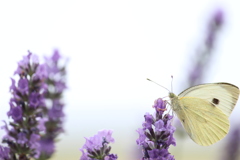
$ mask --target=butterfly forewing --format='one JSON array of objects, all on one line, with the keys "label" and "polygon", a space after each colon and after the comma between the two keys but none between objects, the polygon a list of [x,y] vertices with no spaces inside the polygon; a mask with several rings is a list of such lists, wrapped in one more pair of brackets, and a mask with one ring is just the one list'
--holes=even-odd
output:
[{"label": "butterfly forewing", "polygon": [[215,106],[219,108],[222,112],[228,116],[230,116],[230,115],[232,111],[235,106],[239,96],[239,88],[236,86],[232,84],[228,83],[211,83],[207,84],[203,84],[192,87],[185,90],[179,94],[179,97],[196,97],[201,99],[206,100]]}]

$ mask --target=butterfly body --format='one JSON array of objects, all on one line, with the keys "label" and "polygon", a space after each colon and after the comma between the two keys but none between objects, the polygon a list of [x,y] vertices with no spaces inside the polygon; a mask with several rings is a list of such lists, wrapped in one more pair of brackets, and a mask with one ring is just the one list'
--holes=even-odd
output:
[{"label": "butterfly body", "polygon": [[239,93],[238,87],[229,83],[209,83],[195,86],[187,89],[182,92],[177,96],[173,93],[169,93],[172,108],[175,113],[181,122],[186,131],[193,141],[200,145],[207,146],[211,145],[215,143],[225,137],[229,130],[230,126],[228,118],[232,111],[238,99]]}]

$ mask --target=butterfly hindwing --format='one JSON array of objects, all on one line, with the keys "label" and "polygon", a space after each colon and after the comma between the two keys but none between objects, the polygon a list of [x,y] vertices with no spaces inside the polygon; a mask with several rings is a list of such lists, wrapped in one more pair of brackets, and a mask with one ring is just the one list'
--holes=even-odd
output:
[{"label": "butterfly hindwing", "polygon": [[179,94],[179,97],[195,97],[200,98],[204,100],[206,100],[211,103],[215,106],[219,108],[222,112],[228,116],[230,116],[230,115],[232,111],[235,106],[239,96],[239,88],[236,86],[232,84],[228,83],[210,83],[206,84],[203,84],[192,87],[185,90]]},{"label": "butterfly hindwing", "polygon": [[228,116],[222,112],[219,108],[217,108],[213,105],[209,105],[208,101],[197,98],[192,98],[192,96],[190,101],[188,97],[184,97],[179,99],[179,106],[180,104],[182,109],[175,111],[175,112],[180,120],[186,131],[193,141],[200,145],[207,146],[211,145],[215,143],[225,137],[228,132],[229,128],[229,123]]}]

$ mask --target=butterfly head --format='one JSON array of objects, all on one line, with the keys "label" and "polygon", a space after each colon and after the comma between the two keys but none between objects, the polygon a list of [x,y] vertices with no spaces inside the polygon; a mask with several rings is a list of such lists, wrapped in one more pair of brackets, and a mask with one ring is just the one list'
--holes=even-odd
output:
[{"label": "butterfly head", "polygon": [[169,93],[169,98],[172,99],[176,97],[176,95],[174,93],[170,92]]}]

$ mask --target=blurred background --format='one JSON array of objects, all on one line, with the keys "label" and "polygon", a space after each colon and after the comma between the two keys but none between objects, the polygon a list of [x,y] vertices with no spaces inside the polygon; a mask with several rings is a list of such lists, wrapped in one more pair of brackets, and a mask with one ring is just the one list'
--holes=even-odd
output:
[{"label": "blurred background", "polygon": [[[119,160],[134,160],[142,158],[141,149],[135,144],[138,137],[136,130],[143,124],[145,112],[153,113],[152,105],[157,98],[167,96],[169,92],[145,79],[149,78],[170,89],[171,89],[171,75],[173,75],[173,91],[177,94],[192,84],[218,82],[228,82],[240,86],[239,64],[240,52],[240,19],[239,0],[211,0],[193,1],[189,0],[173,1],[103,1],[22,1],[0,2],[0,52],[1,56],[0,71],[1,86],[0,99],[0,119],[8,120],[6,113],[9,108],[8,102],[10,98],[9,87],[11,83],[10,79],[17,67],[17,63],[23,56],[28,54],[28,50],[40,56],[52,54],[54,49],[58,49],[63,56],[70,59],[67,67],[68,75],[68,89],[65,93],[65,133],[60,135],[55,154],[51,160],[72,160],[79,159],[81,155],[80,149],[85,142],[84,137],[92,136],[102,129],[112,129],[115,142],[112,146],[112,153],[118,154]],[[209,147],[203,147],[196,144],[185,134],[178,122],[174,121],[177,130],[175,134],[177,145],[170,148],[170,152],[174,155],[177,160],[203,160],[224,159],[227,153],[237,153],[239,138],[238,130],[240,122],[239,116],[240,106],[238,105],[233,112],[230,118],[231,122],[231,130],[225,139]],[[215,28],[211,31],[212,21],[220,20],[219,28]],[[0,129],[0,136],[4,136],[4,131]]]}]

